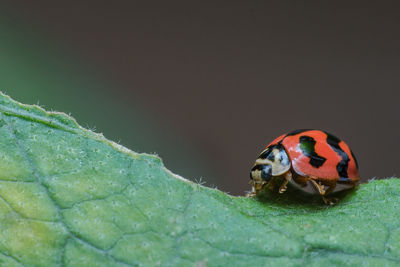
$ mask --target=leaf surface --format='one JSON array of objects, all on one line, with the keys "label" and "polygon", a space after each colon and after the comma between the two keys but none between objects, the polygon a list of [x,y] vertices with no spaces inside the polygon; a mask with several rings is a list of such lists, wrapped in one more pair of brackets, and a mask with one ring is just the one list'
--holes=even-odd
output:
[{"label": "leaf surface", "polygon": [[232,266],[324,266],[333,265],[400,266],[400,179],[391,179],[369,182],[347,196],[338,205],[331,207],[296,201],[234,197],[215,189],[208,188],[188,181],[168,171],[157,156],[135,153],[79,126],[73,119],[62,113],[47,112],[36,106],[22,105],[1,94],[0,96],[0,266]]}]

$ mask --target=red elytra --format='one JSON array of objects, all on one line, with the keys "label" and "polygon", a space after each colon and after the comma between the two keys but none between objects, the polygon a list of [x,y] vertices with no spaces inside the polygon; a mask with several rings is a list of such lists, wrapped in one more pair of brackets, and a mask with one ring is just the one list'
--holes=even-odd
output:
[{"label": "red elytra", "polygon": [[[291,161],[293,170],[298,174],[304,176],[316,177],[322,180],[336,180],[340,178],[347,178],[355,182],[359,180],[359,176],[357,164],[355,158],[348,145],[343,141],[328,133],[318,130],[303,130],[305,131],[297,130],[300,132],[296,134],[285,134],[280,136],[270,143],[267,147],[276,144],[281,143],[286,150]],[[300,148],[300,136],[309,136],[315,140],[315,153],[320,156],[325,158],[326,160],[320,167],[316,168],[310,164],[310,158],[303,153]],[[338,164],[343,161],[343,155],[334,150],[331,145],[328,144],[327,139],[330,136],[339,141],[338,144],[341,150],[343,150],[348,158],[347,165],[347,176],[342,177],[337,169]]]}]

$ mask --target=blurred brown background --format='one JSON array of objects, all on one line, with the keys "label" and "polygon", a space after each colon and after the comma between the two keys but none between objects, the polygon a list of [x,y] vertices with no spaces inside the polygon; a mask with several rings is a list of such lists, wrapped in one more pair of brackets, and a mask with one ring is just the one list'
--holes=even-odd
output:
[{"label": "blurred brown background", "polygon": [[326,130],[345,140],[352,148],[359,161],[363,180],[400,175],[400,165],[398,161],[400,120],[398,110],[400,78],[400,28],[399,3],[381,1],[369,6],[366,2],[308,1],[142,1],[27,1],[4,1],[1,5],[0,52],[1,90],[20,101],[31,103],[39,102],[47,108],[71,113],[83,126],[95,127],[106,136],[136,151],[160,154],[169,169],[192,180],[200,180],[236,195],[242,195],[248,188],[248,172],[255,158],[265,145],[279,135],[296,128],[314,128]]}]

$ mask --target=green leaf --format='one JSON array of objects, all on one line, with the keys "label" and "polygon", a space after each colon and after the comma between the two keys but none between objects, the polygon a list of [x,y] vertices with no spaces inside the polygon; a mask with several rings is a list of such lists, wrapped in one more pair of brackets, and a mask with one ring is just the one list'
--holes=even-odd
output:
[{"label": "green leaf", "polygon": [[[77,125],[75,121],[64,114],[47,112],[36,106],[22,105],[1,94],[0,104],[0,266],[231,266],[326,266],[330,265],[353,266],[399,266],[400,259],[400,179],[374,181],[364,185],[347,196],[337,205],[332,207],[318,204],[285,199],[288,193],[276,200],[273,195],[263,199],[237,197],[190,182],[168,171],[157,156],[145,154],[137,154]],[[236,179],[247,179],[247,177],[233,177],[232,183]]]}]

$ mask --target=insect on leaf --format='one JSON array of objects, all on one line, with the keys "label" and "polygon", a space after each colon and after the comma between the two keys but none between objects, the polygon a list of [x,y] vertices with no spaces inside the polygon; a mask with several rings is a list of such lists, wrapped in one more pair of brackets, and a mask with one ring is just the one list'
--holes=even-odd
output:
[{"label": "insect on leaf", "polygon": [[62,113],[50,113],[36,106],[22,105],[1,94],[0,99],[0,262],[2,266],[224,266],[326,266],[331,265],[354,266],[399,266],[400,259],[400,179],[374,181],[364,185],[333,207],[292,202],[266,201],[242,197],[234,197],[215,189],[207,188],[174,175],[164,167],[160,159],[153,155],[135,153],[79,126],[73,119]]}]

